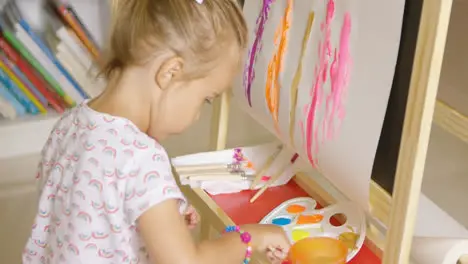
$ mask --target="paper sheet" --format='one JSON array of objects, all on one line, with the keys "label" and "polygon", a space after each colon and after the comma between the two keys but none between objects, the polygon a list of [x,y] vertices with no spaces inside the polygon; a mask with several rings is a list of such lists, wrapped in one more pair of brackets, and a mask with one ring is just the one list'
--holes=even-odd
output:
[{"label": "paper sheet", "polygon": [[370,176],[391,87],[397,58],[404,7],[404,0],[363,0],[359,1],[343,0],[338,1],[330,0],[309,1],[289,0],[246,1],[244,9],[249,29],[249,43],[243,71],[234,88],[235,97],[241,108],[274,134],[316,168],[347,196],[367,210]]}]

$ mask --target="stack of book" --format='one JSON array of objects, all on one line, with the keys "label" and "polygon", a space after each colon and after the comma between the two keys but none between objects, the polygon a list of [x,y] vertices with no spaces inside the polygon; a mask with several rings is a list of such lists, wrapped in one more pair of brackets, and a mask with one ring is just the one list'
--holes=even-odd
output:
[{"label": "stack of book", "polygon": [[13,0],[7,2],[1,7],[0,16],[0,118],[13,119],[26,115],[34,115],[43,114],[54,111],[60,113],[86,99],[97,96],[105,86],[105,81],[97,78],[100,59],[100,50],[90,33],[84,25],[73,8],[63,1],[53,0],[45,1],[42,13],[45,17],[46,27],[40,32],[34,30],[24,18]]}]

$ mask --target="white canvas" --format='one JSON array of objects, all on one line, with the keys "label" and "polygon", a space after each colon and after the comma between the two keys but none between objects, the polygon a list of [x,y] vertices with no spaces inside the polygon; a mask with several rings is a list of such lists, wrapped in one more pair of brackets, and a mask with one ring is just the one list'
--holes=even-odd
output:
[{"label": "white canvas", "polygon": [[[298,152],[302,159],[307,160],[347,196],[367,209],[371,172],[393,79],[398,52],[404,7],[404,0],[250,0],[245,3],[244,9],[249,29],[249,43],[245,58],[244,69],[234,88],[234,96],[239,104],[256,120],[276,135],[279,139]],[[278,96],[278,113],[276,118],[270,113],[265,94],[269,76],[268,65],[277,70]],[[269,2],[270,6],[262,37],[255,39],[259,30],[257,24],[263,20],[259,15],[262,11],[264,4]],[[300,60],[302,63],[302,70],[297,92],[297,102],[294,108],[291,92],[291,88],[294,78],[298,79],[297,74]],[[309,17],[312,11],[314,16],[310,34],[306,42],[304,52],[301,52]],[[326,78],[322,85],[317,85],[317,67],[322,63]],[[252,69],[249,73],[253,42],[258,42],[259,48]],[[329,16],[334,8],[333,17],[328,24],[330,45],[326,45],[327,39],[327,13]],[[245,90],[253,72],[250,93],[251,107]],[[283,56],[278,52],[282,35],[285,46]],[[290,130],[291,108],[295,114],[293,125],[294,130]],[[311,129],[306,129],[304,136],[301,130],[301,122]],[[281,63],[270,63],[275,54]],[[309,117],[314,117],[314,124],[308,126]],[[285,20],[289,25],[288,30],[284,30]],[[324,44],[331,49],[321,50]],[[287,9],[291,11],[287,17]]]}]

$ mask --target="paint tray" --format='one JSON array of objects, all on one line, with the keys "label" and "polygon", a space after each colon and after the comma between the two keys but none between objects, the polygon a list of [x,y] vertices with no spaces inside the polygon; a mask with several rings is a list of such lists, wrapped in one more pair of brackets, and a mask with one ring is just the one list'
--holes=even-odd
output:
[{"label": "paint tray", "polygon": [[[329,237],[341,240],[348,248],[348,254],[347,261],[350,261],[359,251],[364,243],[366,227],[364,212],[355,204],[351,202],[343,202],[321,209],[316,209],[317,203],[315,200],[309,197],[290,199],[277,207],[261,220],[260,224],[275,224],[281,226],[286,232],[292,244],[302,239],[310,237]],[[340,215],[345,217],[344,223],[339,226],[335,226],[338,221],[333,221],[334,225],[329,220]]]}]

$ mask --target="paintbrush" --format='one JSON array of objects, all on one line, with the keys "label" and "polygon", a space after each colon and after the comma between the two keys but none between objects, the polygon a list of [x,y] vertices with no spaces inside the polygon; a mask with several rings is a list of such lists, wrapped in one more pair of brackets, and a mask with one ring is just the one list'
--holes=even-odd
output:
[{"label": "paintbrush", "polygon": [[270,156],[268,158],[256,175],[250,187],[251,190],[259,183],[262,178],[264,173],[269,169],[271,165],[281,152],[283,148],[283,145],[280,145],[274,153]]},{"label": "paintbrush", "polygon": [[297,160],[298,156],[297,152],[292,158],[291,157],[290,163],[285,164],[280,170],[278,170],[276,174],[271,177],[259,191],[251,198],[250,203],[252,203],[260,197],[260,195],[264,193],[284,172],[287,168]]}]

